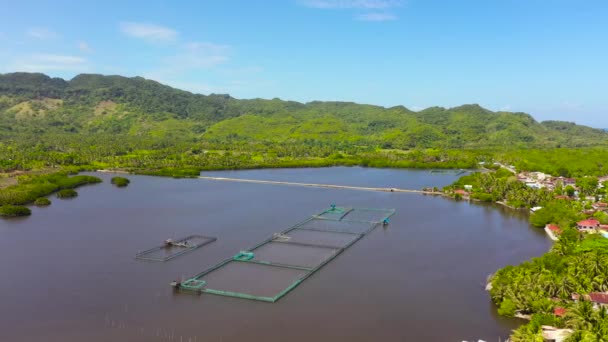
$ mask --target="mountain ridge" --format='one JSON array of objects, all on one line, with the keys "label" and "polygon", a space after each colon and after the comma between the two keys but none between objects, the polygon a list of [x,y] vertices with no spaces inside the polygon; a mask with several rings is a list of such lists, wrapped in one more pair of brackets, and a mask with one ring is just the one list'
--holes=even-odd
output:
[{"label": "mountain ridge", "polygon": [[608,143],[608,132],[568,122],[551,120],[539,122],[527,113],[495,112],[472,103],[450,108],[430,107],[416,112],[403,106],[388,107],[339,101],[312,101],[304,103],[276,99],[238,99],[226,94],[195,94],[140,77],[127,77],[116,75],[80,74],[69,80],[53,78],[41,73],[0,73],[0,138],[6,138],[20,134],[114,134],[138,137],[147,136],[162,139],[168,136],[193,140],[228,141],[256,141],[274,143],[315,140],[329,144],[361,144],[400,149],[429,148],[544,147],[579,147],[601,145]]}]

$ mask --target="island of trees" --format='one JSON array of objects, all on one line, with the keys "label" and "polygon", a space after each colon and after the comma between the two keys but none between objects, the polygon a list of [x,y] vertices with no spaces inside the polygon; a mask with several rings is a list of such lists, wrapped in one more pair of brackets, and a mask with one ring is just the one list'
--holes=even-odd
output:
[{"label": "island of trees", "polygon": [[130,180],[126,178],[122,177],[113,177],[111,180],[111,184],[113,184],[117,187],[127,187],[130,182]]},{"label": "island of trees", "polygon": [[35,205],[41,207],[47,206],[51,205],[51,201],[47,198],[45,197],[41,197],[37,199],[34,202]]},{"label": "island of trees", "polygon": [[23,206],[7,205],[2,205],[4,206],[0,206],[0,217],[14,217],[27,216],[31,215],[31,210],[28,208]]},{"label": "island of trees", "polygon": [[57,198],[63,199],[67,199],[77,197],[78,195],[77,191],[76,191],[72,189],[64,189],[57,192]]}]

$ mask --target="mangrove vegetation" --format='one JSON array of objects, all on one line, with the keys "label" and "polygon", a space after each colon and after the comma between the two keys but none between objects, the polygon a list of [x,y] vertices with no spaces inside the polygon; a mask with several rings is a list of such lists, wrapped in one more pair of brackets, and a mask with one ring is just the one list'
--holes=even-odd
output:
[{"label": "mangrove vegetation", "polygon": [[34,201],[34,205],[41,207],[47,206],[51,205],[51,201],[47,198],[46,197],[43,197],[39,198]]}]

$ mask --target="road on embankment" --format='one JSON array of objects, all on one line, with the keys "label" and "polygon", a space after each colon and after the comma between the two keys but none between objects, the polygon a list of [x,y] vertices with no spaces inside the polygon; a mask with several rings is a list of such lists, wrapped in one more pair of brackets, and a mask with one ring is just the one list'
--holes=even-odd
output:
[{"label": "road on embankment", "polygon": [[283,185],[292,186],[311,187],[322,188],[341,189],[367,191],[388,192],[411,193],[437,195],[441,195],[444,193],[438,192],[421,190],[379,187],[368,187],[352,186],[328,184],[306,183],[281,181],[261,180],[234,178],[220,177],[200,176],[197,178],[201,179],[219,181],[238,182],[260,184]]}]

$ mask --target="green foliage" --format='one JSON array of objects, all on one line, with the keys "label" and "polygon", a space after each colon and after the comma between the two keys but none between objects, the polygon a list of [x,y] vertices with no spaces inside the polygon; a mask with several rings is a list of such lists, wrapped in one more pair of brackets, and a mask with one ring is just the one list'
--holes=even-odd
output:
[{"label": "green foliage", "polygon": [[[127,78],[118,76],[80,75],[69,81],[53,79],[41,74],[16,73],[0,75],[0,152],[0,171],[22,170],[49,166],[99,168],[119,168],[151,174],[190,177],[196,172],[180,170],[238,169],[268,167],[300,167],[346,165],[411,168],[475,168],[480,161],[502,161],[524,170],[532,169],[552,173],[601,175],[607,172],[600,160],[608,160],[608,133],[586,127],[557,122],[536,122],[528,115],[520,113],[492,112],[473,104],[448,109],[435,107],[416,112],[400,107],[387,108],[343,102],[311,102],[306,104],[277,100],[238,100],[226,95],[196,95],[141,78]],[[508,171],[498,170],[506,176]]]},{"label": "green foliage", "polygon": [[575,195],[576,190],[573,186],[569,185],[567,187],[566,185],[565,191],[567,195],[567,196],[572,197]]},{"label": "green foliage", "polygon": [[75,190],[71,189],[64,189],[57,192],[57,197],[61,199],[66,199],[73,198],[78,196],[78,194]]},{"label": "green foliage", "polygon": [[51,205],[51,201],[48,198],[44,197],[39,197],[41,198],[37,198],[34,202],[35,205],[40,207],[47,206]]},{"label": "green foliage", "polygon": [[22,206],[6,205],[2,205],[4,206],[0,206],[0,217],[14,217],[27,216],[31,215],[31,211],[29,208]]},{"label": "green foliage", "polygon": [[501,302],[499,307],[497,312],[501,315],[508,316],[514,316],[518,307],[515,304],[512,300],[507,298]]},{"label": "green foliage", "polygon": [[599,183],[597,177],[582,177],[577,179],[576,184],[577,186],[580,190],[581,194],[587,196],[594,194],[597,189]]},{"label": "green foliage", "polygon": [[[534,315],[532,321],[516,330],[513,335],[513,341],[527,341],[524,336],[529,338],[538,332],[541,325],[566,326],[577,330],[577,334],[599,336],[608,332],[608,316],[605,312],[593,310],[590,303],[585,301],[576,304],[569,300],[572,293],[586,294],[592,292],[602,292],[608,290],[608,239],[593,235],[588,235],[583,239],[571,229],[567,229],[549,253],[517,266],[508,266],[498,271],[491,280],[492,286],[490,293],[493,300],[499,307],[499,313],[509,315],[516,311]],[[562,320],[551,315],[554,306],[566,307],[568,315]],[[560,302],[550,300],[550,298],[559,298]]]},{"label": "green foliage", "polygon": [[543,208],[536,211],[530,217],[530,222],[537,227],[544,227],[546,224],[553,223],[557,224],[561,227],[569,227],[579,220],[584,218],[580,212],[581,208],[579,203],[574,201],[556,200],[546,202]]},{"label": "green foliage", "polygon": [[468,175],[462,177],[445,190],[456,189],[461,189],[466,185],[470,185],[474,187],[470,198],[481,201],[490,202],[503,201],[516,208],[525,207],[532,207],[548,201],[553,197],[551,193],[543,189],[533,189],[518,181],[509,170],[500,169],[495,172],[479,172]]},{"label": "green foliage", "polygon": [[138,173],[146,175],[160,176],[178,178],[194,178],[200,176],[200,169],[192,168],[162,168],[164,169],[138,171]]},{"label": "green foliage", "polygon": [[126,178],[122,177],[113,177],[111,180],[111,184],[113,184],[118,187],[126,187],[130,182],[130,180]]}]

